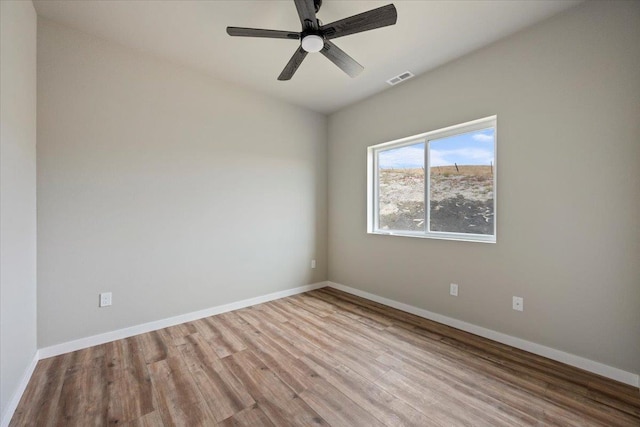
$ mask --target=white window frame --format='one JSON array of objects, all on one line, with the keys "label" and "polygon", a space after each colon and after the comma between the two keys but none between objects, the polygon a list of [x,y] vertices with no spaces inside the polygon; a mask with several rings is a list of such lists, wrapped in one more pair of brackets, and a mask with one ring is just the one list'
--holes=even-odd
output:
[{"label": "white window frame", "polygon": [[[497,116],[488,117],[432,131],[367,147],[367,233],[372,234],[463,241],[489,243],[496,243],[497,237]],[[449,232],[429,231],[430,221],[430,173],[429,142],[435,140],[461,134],[482,130],[489,128],[494,128],[493,194],[494,231],[493,235]],[[379,218],[378,211],[379,203],[378,168],[378,152],[412,145],[421,143],[425,143],[425,188],[424,192],[425,204],[425,231],[393,230],[383,230],[379,228]]]}]

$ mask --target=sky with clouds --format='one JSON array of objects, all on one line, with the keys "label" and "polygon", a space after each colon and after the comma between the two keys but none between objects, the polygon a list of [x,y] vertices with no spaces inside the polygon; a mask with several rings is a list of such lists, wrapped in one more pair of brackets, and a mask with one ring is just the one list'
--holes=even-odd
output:
[{"label": "sky with clouds", "polygon": [[[495,130],[491,128],[429,141],[430,150],[429,154],[431,166],[452,166],[455,162],[459,165],[491,165],[494,158],[494,142]],[[424,167],[424,142],[408,146],[379,152],[379,167],[383,169],[396,168],[415,168]]]}]

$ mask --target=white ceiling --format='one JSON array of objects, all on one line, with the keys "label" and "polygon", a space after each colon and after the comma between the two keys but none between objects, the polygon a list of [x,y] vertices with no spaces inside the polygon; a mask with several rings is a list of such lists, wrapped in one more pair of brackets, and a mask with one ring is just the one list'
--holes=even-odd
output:
[{"label": "white ceiling", "polygon": [[329,113],[388,88],[386,80],[407,70],[420,74],[578,4],[580,0],[443,1],[395,0],[380,1],[324,0],[318,18],[327,23],[394,2],[398,12],[397,25],[335,39],[335,43],[365,67],[364,72],[353,80],[320,54],[309,54],[291,81],[278,81],[277,77],[297,47],[297,41],[292,40],[234,37],[226,35],[226,26],[236,26],[301,31],[293,0],[169,1],[35,0],[38,15],[100,37],[202,70],[212,75],[322,113]]}]

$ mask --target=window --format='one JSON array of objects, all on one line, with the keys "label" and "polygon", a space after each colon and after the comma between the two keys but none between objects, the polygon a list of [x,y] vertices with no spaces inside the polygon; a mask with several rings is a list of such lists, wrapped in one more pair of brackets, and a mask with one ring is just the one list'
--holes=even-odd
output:
[{"label": "window", "polygon": [[496,116],[458,125],[369,147],[368,155],[368,233],[458,240],[496,242]]}]

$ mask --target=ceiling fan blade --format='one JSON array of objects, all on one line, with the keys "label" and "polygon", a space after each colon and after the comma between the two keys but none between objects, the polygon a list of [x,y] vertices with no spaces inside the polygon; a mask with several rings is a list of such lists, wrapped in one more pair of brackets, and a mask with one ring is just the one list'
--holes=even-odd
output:
[{"label": "ceiling fan blade", "polygon": [[290,80],[308,53],[300,46],[293,55],[285,67],[280,75],[279,74],[278,80],[284,81],[285,80]]},{"label": "ceiling fan blade", "polygon": [[324,25],[320,28],[326,40],[349,35],[386,26],[393,25],[397,22],[397,12],[393,3],[385,6]]},{"label": "ceiling fan blade", "polygon": [[363,71],[364,67],[356,61],[330,41],[325,41],[324,48],[319,52],[321,53],[336,65],[351,77],[355,77]]},{"label": "ceiling fan blade", "polygon": [[300,38],[300,34],[296,32],[285,31],[264,29],[247,28],[239,27],[227,27],[227,32],[230,36],[253,37],[271,38],[284,39],[293,39],[297,40]]},{"label": "ceiling fan blade", "polygon": [[317,30],[318,26],[315,9],[314,0],[294,0],[296,7],[303,29],[310,29]]}]

